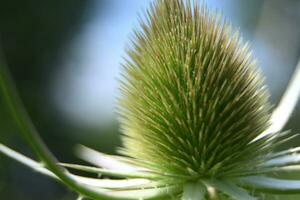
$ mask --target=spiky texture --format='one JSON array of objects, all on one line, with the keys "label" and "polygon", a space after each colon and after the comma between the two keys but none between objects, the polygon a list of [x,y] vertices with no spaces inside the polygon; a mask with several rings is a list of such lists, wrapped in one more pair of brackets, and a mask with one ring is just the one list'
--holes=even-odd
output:
[{"label": "spiky texture", "polygon": [[135,158],[137,164],[152,170],[179,175],[197,177],[218,177],[241,173],[248,169],[252,168],[260,162],[259,156],[265,154],[267,150],[267,142],[249,143],[268,127],[269,113],[268,94],[264,86],[262,77],[258,71],[247,45],[243,45],[237,32],[232,34],[231,27],[216,14],[209,14],[204,6],[191,6],[190,2],[186,3],[180,0],[158,0],[152,6],[147,14],[147,19],[141,23],[142,30],[136,31],[132,46],[128,52],[128,58],[124,66],[125,70],[123,74],[125,78],[121,86],[122,95],[120,101],[120,108],[124,147],[121,151],[125,155]]},{"label": "spiky texture", "polygon": [[[82,146],[78,149],[79,157],[100,167],[101,168],[62,163],[60,165],[81,171],[104,175],[105,179],[78,176],[57,167],[49,153],[43,145],[24,112],[23,106],[18,105],[19,100],[8,84],[8,79],[0,73],[0,88],[16,122],[23,130],[23,136],[30,139],[28,143],[36,154],[41,156],[43,163],[48,163],[47,166],[26,157],[0,143],[0,152],[40,172],[64,183],[81,195],[93,199],[125,199],[129,200],[144,199],[179,199],[184,200],[217,199],[253,200],[264,194],[300,194],[300,181],[270,177],[270,173],[275,173],[296,170],[300,171],[300,147],[275,152],[275,147],[293,138],[295,134],[289,136],[281,131],[291,113],[299,96],[300,62],[278,107],[269,115],[268,95],[262,80],[247,46],[243,45],[237,34],[231,34],[230,26],[215,15],[209,14],[204,5],[199,9],[197,5],[191,6],[190,0],[157,0],[150,9],[146,21],[141,23],[142,30],[136,32],[132,47],[128,52],[129,58],[125,65],[124,79],[122,85],[122,96],[120,100],[120,108],[124,145],[122,152],[125,156],[112,156],[103,154]],[[113,180],[106,179],[111,176]]]}]

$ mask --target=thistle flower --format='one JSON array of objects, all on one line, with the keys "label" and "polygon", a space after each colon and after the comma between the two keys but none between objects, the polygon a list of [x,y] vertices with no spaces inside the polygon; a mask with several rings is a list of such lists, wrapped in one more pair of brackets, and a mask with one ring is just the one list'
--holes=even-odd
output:
[{"label": "thistle flower", "polygon": [[209,13],[203,5],[201,12],[196,4],[194,7],[179,0],[173,1],[157,1],[151,9],[147,17],[147,23],[141,23],[142,31],[136,33],[133,42],[133,47],[128,51],[129,59],[126,63],[124,76],[126,81],[122,83],[122,94],[120,106],[124,146],[121,152],[127,156],[135,158],[135,164],[160,172],[184,176],[190,179],[226,177],[232,174],[245,174],[263,161],[265,156],[272,148],[274,141],[266,138],[258,142],[250,143],[269,126],[270,108],[268,101],[268,93],[263,84],[263,80],[248,49],[248,45],[243,45],[238,35],[231,36],[230,26],[215,15]]},{"label": "thistle flower", "polygon": [[272,114],[268,99],[269,95],[262,77],[252,56],[248,45],[243,43],[237,32],[233,32],[231,26],[217,14],[210,13],[206,7],[193,4],[188,0],[157,0],[151,6],[145,19],[140,22],[141,29],[136,31],[125,63],[121,88],[122,94],[119,100],[119,109],[122,132],[123,146],[119,152],[125,156],[108,156],[81,145],[78,152],[81,158],[101,167],[92,167],[59,163],[65,167],[105,175],[114,179],[98,179],[78,176],[66,171],[62,172],[51,165],[51,159],[39,156],[46,163],[46,167],[0,144],[0,151],[38,171],[61,181],[76,191],[82,196],[97,199],[180,199],[184,200],[213,199],[255,199],[265,193],[300,193],[300,180],[283,180],[270,176],[275,172],[300,169],[300,147],[277,152],[276,147],[296,136],[281,130],[293,109],[299,96],[300,86],[296,82],[300,77],[300,72],[298,68],[286,94],[276,110]]}]

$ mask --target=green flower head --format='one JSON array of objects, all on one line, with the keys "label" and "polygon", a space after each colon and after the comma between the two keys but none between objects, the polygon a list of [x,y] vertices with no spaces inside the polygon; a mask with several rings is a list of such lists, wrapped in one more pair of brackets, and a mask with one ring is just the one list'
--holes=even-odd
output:
[{"label": "green flower head", "polygon": [[152,6],[148,13],[145,22],[141,22],[142,31],[136,31],[132,42],[132,46],[128,52],[128,59],[125,64],[124,81],[121,86],[122,94],[120,102],[120,107],[124,146],[121,152],[125,155],[135,159],[135,163],[143,167],[156,171],[184,176],[194,179],[226,177],[235,174],[243,174],[250,170],[263,161],[264,155],[271,149],[265,148],[274,142],[270,140],[250,143],[261,133],[269,127],[269,113],[268,92],[264,86],[262,78],[248,49],[248,45],[244,45],[237,33],[232,35],[231,27],[217,15],[209,13],[205,6],[200,7],[181,0],[158,0]]},{"label": "green flower head", "polygon": [[[278,194],[300,194],[300,180],[280,179],[275,173],[285,171],[300,171],[300,147],[277,151],[277,147],[296,136],[281,131],[292,112],[300,95],[300,62],[284,96],[275,110],[271,112],[268,92],[247,44],[243,43],[238,33],[233,31],[230,25],[217,14],[209,12],[205,5],[199,6],[191,0],[156,0],[147,12],[145,18],[141,19],[140,28],[136,30],[124,65],[121,84],[121,95],[119,99],[119,108],[123,145],[119,152],[124,156],[112,156],[103,154],[82,146],[78,150],[79,157],[99,167],[60,163],[58,168],[56,161],[41,141],[19,101],[0,65],[0,89],[15,120],[27,142],[43,163],[38,163],[8,148],[0,143],[0,152],[7,155],[40,172],[63,183],[83,197],[100,200],[114,200],[119,199],[130,200],[153,199],[167,200],[172,199],[191,200],[216,199],[254,200],[267,193]],[[83,177],[69,172],[66,168],[99,174],[101,178]]]}]

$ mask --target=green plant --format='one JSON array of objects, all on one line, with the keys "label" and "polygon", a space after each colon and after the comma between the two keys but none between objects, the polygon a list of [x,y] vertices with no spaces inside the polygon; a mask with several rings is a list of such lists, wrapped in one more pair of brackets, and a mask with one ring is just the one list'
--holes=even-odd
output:
[{"label": "green plant", "polygon": [[[281,193],[285,194],[300,193],[300,180],[284,180],[272,177],[271,173],[289,170],[299,170],[300,147],[277,152],[275,148],[296,135],[281,131],[296,104],[300,91],[300,87],[297,83],[300,79],[300,71],[298,67],[285,94],[277,108],[271,113],[268,101],[268,93],[247,45],[243,44],[237,33],[232,34],[230,25],[216,14],[210,14],[205,6],[192,5],[191,1],[175,0],[157,0],[150,8],[145,21],[141,23],[141,31],[136,31],[131,47],[128,51],[128,58],[124,66],[124,79],[121,84],[120,111],[124,147],[119,150],[125,156],[112,156],[101,154],[83,146],[79,146],[79,153],[83,159],[102,166],[96,167],[59,163],[55,160],[40,139],[3,71],[0,80],[2,93],[23,136],[42,162],[38,163],[0,144],[0,151],[30,167],[65,184],[83,197],[95,199],[181,199],[185,200],[208,199],[255,199],[262,193]],[[72,174],[63,167],[76,169],[109,176],[120,179],[95,179]],[[114,162],[114,165],[108,166],[106,161]]]}]

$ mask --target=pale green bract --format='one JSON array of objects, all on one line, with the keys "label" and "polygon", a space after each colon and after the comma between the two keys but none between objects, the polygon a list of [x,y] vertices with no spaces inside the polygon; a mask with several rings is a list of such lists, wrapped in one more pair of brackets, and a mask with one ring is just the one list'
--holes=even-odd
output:
[{"label": "pale green bract", "polygon": [[[271,175],[276,172],[300,170],[300,147],[277,152],[276,148],[297,135],[281,131],[295,106],[300,93],[300,63],[298,66],[286,92],[277,108],[272,113],[268,100],[269,95],[248,46],[242,42],[237,32],[233,32],[231,26],[219,15],[211,12],[203,5],[199,6],[188,0],[156,0],[146,13],[145,19],[141,19],[140,28],[136,30],[125,62],[121,87],[122,94],[119,99],[119,108],[123,145],[119,152],[124,156],[113,156],[104,154],[83,146],[77,146],[77,156],[97,167],[64,163],[52,164],[56,161],[48,157],[48,153],[33,135],[30,125],[26,126],[26,114],[15,111],[21,107],[7,88],[5,77],[1,76],[1,88],[16,121],[21,128],[28,129],[22,134],[28,139],[34,151],[39,150],[44,153],[36,153],[45,165],[24,156],[1,144],[0,151],[43,174],[62,182],[78,193],[80,198],[103,199],[176,199],[187,200],[222,199],[251,200],[260,198],[262,194],[300,194],[300,180],[283,180]],[[70,173],[66,168],[98,174],[100,178],[83,177]]]}]

